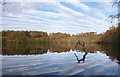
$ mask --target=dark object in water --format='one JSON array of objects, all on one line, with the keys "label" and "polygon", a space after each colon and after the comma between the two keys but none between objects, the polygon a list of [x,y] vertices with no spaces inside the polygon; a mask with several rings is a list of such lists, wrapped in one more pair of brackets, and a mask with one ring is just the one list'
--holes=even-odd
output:
[{"label": "dark object in water", "polygon": [[[86,51],[85,45],[85,42],[83,41],[79,41],[78,39],[77,46],[75,48],[79,45],[81,45],[83,47],[83,51]],[[85,52],[85,54],[84,54],[82,59],[78,59],[78,56],[75,54],[74,54],[76,57],[79,64],[81,60],[82,62],[83,60],[83,64],[84,63],[86,55],[88,54]]]},{"label": "dark object in water", "polygon": [[84,63],[86,56],[88,53],[84,52],[86,53],[84,54],[82,59],[78,59],[78,56],[75,54],[74,54],[76,57],[79,64],[81,60],[82,62],[83,60],[83,64]]}]

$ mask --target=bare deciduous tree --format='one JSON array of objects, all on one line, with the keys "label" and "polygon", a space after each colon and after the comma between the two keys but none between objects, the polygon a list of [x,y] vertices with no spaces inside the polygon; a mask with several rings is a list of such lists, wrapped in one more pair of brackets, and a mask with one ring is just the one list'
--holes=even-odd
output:
[{"label": "bare deciduous tree", "polygon": [[120,16],[120,11],[119,13],[120,9],[119,11],[120,7],[119,9],[120,5],[120,1],[118,0],[115,2],[113,2],[112,7],[116,5],[117,5],[118,9],[118,13],[113,15],[111,15],[107,18],[111,20],[111,24],[114,20],[115,19],[117,18],[119,22]]}]

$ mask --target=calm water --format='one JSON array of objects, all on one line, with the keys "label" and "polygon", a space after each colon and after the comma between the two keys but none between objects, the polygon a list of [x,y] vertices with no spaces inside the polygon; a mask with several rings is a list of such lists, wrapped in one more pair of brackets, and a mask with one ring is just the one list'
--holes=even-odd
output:
[{"label": "calm water", "polygon": [[[5,75],[52,75],[50,74],[55,75],[118,75],[119,69],[118,67],[120,63],[119,61],[120,59],[118,56],[119,54],[116,48],[112,48],[109,46],[96,45],[94,44],[86,45],[86,46],[85,50],[79,46],[77,48],[73,48],[76,46],[68,45],[58,45],[38,44],[26,44],[28,45],[22,44],[4,44],[2,48],[2,52],[3,52],[0,56],[2,56],[2,74]],[[78,58],[79,60],[76,59]]]}]

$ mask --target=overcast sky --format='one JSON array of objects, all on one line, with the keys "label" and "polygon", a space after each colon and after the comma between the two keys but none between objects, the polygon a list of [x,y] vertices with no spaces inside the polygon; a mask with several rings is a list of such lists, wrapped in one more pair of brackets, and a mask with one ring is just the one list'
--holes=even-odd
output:
[{"label": "overcast sky", "polygon": [[80,0],[76,0],[72,1],[69,0],[69,2],[65,1],[63,2],[52,0],[52,2],[11,2],[5,5],[4,5],[2,9],[6,9],[5,10],[0,17],[0,20],[2,20],[2,30],[30,30],[45,31],[49,33],[54,32],[64,32],[68,33],[73,34],[84,32],[91,32],[91,31],[99,33],[105,32],[110,27],[111,23],[107,21],[105,21],[109,16],[109,15],[117,13],[117,7],[112,7],[112,3],[108,2],[80,2]]}]

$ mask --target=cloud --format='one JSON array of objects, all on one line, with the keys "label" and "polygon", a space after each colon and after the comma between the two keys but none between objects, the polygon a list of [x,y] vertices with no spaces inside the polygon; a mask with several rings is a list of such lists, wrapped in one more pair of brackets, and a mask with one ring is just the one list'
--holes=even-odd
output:
[{"label": "cloud", "polygon": [[111,2],[99,2],[99,7],[104,8],[103,10],[102,8],[104,14],[105,13],[110,13],[115,12],[113,13],[117,12],[118,14],[118,7],[115,6],[111,6],[114,4]]},{"label": "cloud", "polygon": [[[75,11],[75,9],[70,8],[61,4],[60,2],[57,2],[54,0],[51,2],[18,2],[14,2],[9,5],[9,4],[3,7],[7,10],[3,13],[2,20],[3,18],[3,24],[2,22],[3,28],[3,30],[11,29],[14,30],[40,30],[45,31],[50,33],[51,32],[65,32],[73,34],[74,33],[84,32],[91,31],[95,31],[99,33],[104,31],[109,28],[108,27],[109,23],[105,22],[104,20],[106,16],[103,12],[104,11],[98,12],[99,8],[92,8],[88,6],[83,3],[82,3],[77,0],[76,1],[71,3],[72,5],[79,9],[81,9],[86,13],[84,13],[80,11]],[[48,10],[43,10],[45,8]],[[101,19],[98,18],[101,17]],[[102,9],[104,9],[103,7]],[[92,13],[93,12],[95,13]]]},{"label": "cloud", "polygon": [[15,14],[15,15],[23,13],[26,11],[30,10],[32,7],[31,3],[17,2],[8,2],[7,4],[3,5],[3,9],[5,9],[4,14]]},{"label": "cloud", "polygon": [[[5,0],[8,2],[52,2],[56,1],[63,2],[65,1],[70,2],[75,2],[77,0]],[[79,0],[82,2],[109,2],[120,1],[118,0],[89,0],[91,1],[87,0]]]},{"label": "cloud", "polygon": [[92,8],[84,4],[78,0],[73,1],[75,2],[67,2],[75,6],[76,7],[81,8],[79,9],[83,10],[84,13],[93,17],[97,17],[104,18],[106,16],[102,13],[101,13],[100,9],[97,9],[92,7]]}]

